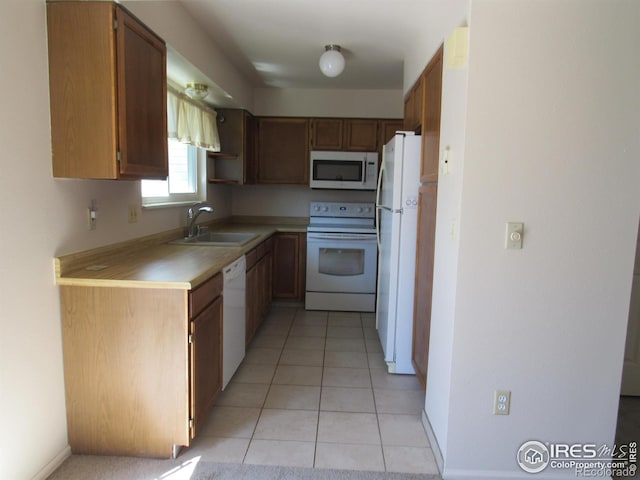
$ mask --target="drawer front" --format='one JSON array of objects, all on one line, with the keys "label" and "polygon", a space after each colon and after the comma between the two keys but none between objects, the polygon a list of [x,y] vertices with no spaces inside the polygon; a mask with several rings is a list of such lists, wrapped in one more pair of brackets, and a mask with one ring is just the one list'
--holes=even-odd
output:
[{"label": "drawer front", "polygon": [[257,250],[258,249],[254,248],[246,254],[246,269],[247,271],[251,269],[256,263],[258,258],[257,255]]},{"label": "drawer front", "polygon": [[189,317],[193,318],[205,308],[209,303],[222,294],[223,286],[223,277],[221,273],[218,273],[190,292],[189,301]]}]

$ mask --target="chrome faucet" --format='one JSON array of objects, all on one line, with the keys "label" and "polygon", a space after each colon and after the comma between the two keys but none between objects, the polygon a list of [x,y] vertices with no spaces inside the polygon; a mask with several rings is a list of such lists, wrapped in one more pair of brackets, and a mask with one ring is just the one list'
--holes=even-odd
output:
[{"label": "chrome faucet", "polygon": [[195,223],[200,214],[204,212],[212,213],[214,211],[212,207],[202,203],[196,203],[188,208],[187,213],[188,224],[187,231],[187,238],[192,238],[196,235],[197,227]]}]

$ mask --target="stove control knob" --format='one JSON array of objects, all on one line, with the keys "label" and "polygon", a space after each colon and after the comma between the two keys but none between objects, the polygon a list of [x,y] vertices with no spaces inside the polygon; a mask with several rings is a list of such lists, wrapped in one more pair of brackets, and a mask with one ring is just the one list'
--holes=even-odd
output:
[{"label": "stove control knob", "polygon": [[371,207],[366,207],[365,211],[368,213],[371,212]]},{"label": "stove control knob", "polygon": [[362,207],[359,207],[355,210],[358,210],[356,211],[360,213],[364,210],[363,209]]},{"label": "stove control knob", "polygon": [[319,210],[320,212],[321,207],[319,205],[315,205],[314,208],[314,210],[318,212]]},{"label": "stove control knob", "polygon": [[326,212],[328,211],[328,207],[327,206],[323,206],[325,207],[322,207],[322,211]]}]

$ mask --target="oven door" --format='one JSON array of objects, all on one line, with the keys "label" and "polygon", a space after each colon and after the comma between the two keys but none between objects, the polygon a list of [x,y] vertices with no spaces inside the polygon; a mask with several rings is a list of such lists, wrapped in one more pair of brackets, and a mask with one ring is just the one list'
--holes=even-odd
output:
[{"label": "oven door", "polygon": [[377,261],[377,244],[375,234],[339,233],[326,233],[308,232],[307,237],[307,291],[320,292],[361,293],[375,293],[376,289]]}]

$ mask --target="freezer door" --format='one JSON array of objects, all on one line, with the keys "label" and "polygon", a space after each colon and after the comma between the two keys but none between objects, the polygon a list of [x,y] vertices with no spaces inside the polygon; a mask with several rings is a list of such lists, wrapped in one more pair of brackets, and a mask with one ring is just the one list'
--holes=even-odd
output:
[{"label": "freezer door", "polygon": [[405,137],[402,135],[396,135],[384,146],[382,165],[380,170],[379,189],[377,200],[378,207],[385,207],[393,210],[397,210],[401,208],[402,168],[402,163]]}]

